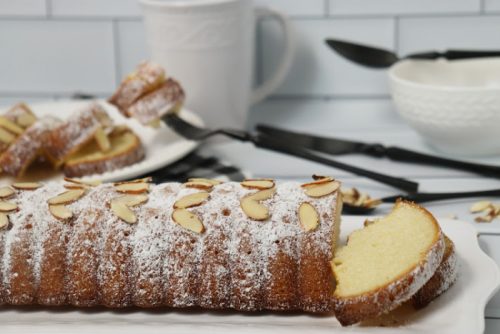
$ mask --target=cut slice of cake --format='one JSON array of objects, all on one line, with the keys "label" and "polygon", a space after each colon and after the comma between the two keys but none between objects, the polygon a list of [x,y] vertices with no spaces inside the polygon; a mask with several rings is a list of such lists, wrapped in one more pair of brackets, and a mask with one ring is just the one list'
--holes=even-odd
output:
[{"label": "cut slice of cake", "polygon": [[457,279],[459,266],[454,244],[447,236],[444,236],[445,244],[445,249],[443,258],[439,266],[431,278],[411,299],[412,304],[416,309],[420,309],[426,306],[431,302],[449,289],[454,284]]},{"label": "cut slice of cake", "polygon": [[0,115],[0,152],[4,152],[9,146],[15,140],[17,136],[22,134],[24,131],[26,129],[34,123],[37,119],[27,105],[23,103],[20,103],[15,105],[5,112],[4,114]]},{"label": "cut slice of cake", "polygon": [[112,121],[105,110],[97,103],[93,102],[74,113],[65,121],[51,132],[44,146],[48,159],[56,166],[60,166],[71,155],[77,152],[96,137],[104,129],[112,127]]},{"label": "cut slice of cake", "polygon": [[69,177],[77,177],[110,171],[133,164],[143,159],[145,154],[142,144],[139,138],[127,127],[119,126],[114,129],[109,135],[110,148],[106,151],[102,151],[97,141],[92,141],[77,152],[69,157],[66,161],[63,168],[64,174]]},{"label": "cut slice of cake", "polygon": [[388,216],[380,219],[360,230],[355,231],[349,236],[347,245],[337,250],[332,266],[337,284],[334,295],[335,316],[343,326],[350,325],[382,314],[390,311],[411,298],[432,276],[440,264],[444,254],[445,244],[442,232],[435,218],[425,209],[413,203],[402,201],[398,201]]}]

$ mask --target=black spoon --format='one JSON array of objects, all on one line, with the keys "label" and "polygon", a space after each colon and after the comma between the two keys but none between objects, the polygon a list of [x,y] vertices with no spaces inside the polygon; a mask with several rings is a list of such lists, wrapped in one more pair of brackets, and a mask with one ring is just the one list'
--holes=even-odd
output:
[{"label": "black spoon", "polygon": [[[419,203],[460,198],[479,197],[500,196],[500,189],[492,189],[494,190],[479,191],[459,192],[437,193],[417,193],[402,195],[395,195],[381,198],[373,201],[375,201],[382,203],[394,203],[398,199],[402,199]],[[372,213],[378,206],[361,206],[349,204],[344,201],[343,208],[343,213],[353,214],[354,215],[364,215]]]},{"label": "black spoon", "polygon": [[353,43],[341,40],[331,39],[326,39],[327,45],[344,57],[358,64],[369,67],[376,68],[388,68],[400,60],[405,59],[426,59],[431,60],[441,58],[451,60],[472,58],[493,57],[500,56],[500,51],[483,51],[461,50],[449,50],[442,52],[435,51],[416,53],[400,57],[395,53],[393,51],[361,44]]}]

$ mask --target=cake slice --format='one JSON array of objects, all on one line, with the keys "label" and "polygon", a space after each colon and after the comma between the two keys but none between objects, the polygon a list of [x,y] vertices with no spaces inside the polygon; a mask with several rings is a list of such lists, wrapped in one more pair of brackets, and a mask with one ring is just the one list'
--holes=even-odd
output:
[{"label": "cake slice", "polygon": [[411,299],[412,304],[417,309],[423,308],[450,288],[455,282],[457,280],[459,267],[454,244],[447,236],[444,236],[445,246],[444,256],[439,266],[431,278]]},{"label": "cake slice", "polygon": [[56,167],[62,165],[69,156],[79,151],[84,146],[94,139],[98,140],[105,130],[111,127],[112,122],[107,113],[98,103],[92,102],[73,114],[64,122],[58,126],[50,133],[44,146],[47,156],[53,163]]},{"label": "cake slice", "polygon": [[158,88],[165,80],[165,70],[159,65],[152,62],[144,62],[139,64],[135,71],[127,76],[120,85],[116,92],[111,97],[108,102],[116,106],[123,114],[127,115],[127,109],[142,96]]},{"label": "cake slice", "polygon": [[14,142],[17,136],[22,134],[23,132],[37,120],[36,116],[34,115],[27,105],[23,103],[20,103],[15,105],[4,113],[3,115],[0,115],[0,152],[4,152],[9,146],[13,142]]},{"label": "cake slice", "polygon": [[413,203],[403,201],[399,201],[388,216],[382,218],[351,234],[346,245],[338,250],[332,264],[337,284],[334,294],[335,316],[343,326],[349,325],[389,312],[411,298],[433,275],[440,264],[444,254],[445,244],[442,232],[435,218],[425,209]]},{"label": "cake slice", "polygon": [[110,150],[103,152],[96,141],[92,141],[77,152],[69,157],[66,161],[63,168],[64,174],[69,177],[77,177],[110,171],[130,165],[144,159],[144,149],[140,140],[129,128],[122,126],[118,126],[109,134]]}]

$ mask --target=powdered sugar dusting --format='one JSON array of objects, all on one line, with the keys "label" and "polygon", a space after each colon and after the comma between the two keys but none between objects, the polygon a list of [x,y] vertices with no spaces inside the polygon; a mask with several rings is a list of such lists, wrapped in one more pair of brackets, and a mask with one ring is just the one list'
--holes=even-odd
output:
[{"label": "powdered sugar dusting", "polygon": [[[280,309],[303,309],[301,301],[313,298],[300,291],[297,276],[300,269],[304,241],[310,245],[325,268],[329,268],[329,261],[333,255],[332,242],[335,220],[336,194],[315,199],[308,197],[297,182],[280,183],[273,197],[262,202],[270,210],[271,218],[263,222],[250,220],[240,208],[240,198],[256,191],[244,188],[238,183],[229,182],[214,186],[207,201],[189,210],[198,216],[205,226],[205,233],[197,234],[185,229],[172,220],[173,203],[180,198],[200,190],[172,183],[151,186],[148,203],[132,208],[138,219],[137,224],[130,225],[118,219],[109,208],[109,202],[115,197],[122,196],[109,183],[89,189],[82,198],[68,205],[74,214],[74,219],[64,225],[66,229],[60,237],[68,242],[62,242],[67,272],[64,278],[66,287],[62,297],[56,300],[54,294],[37,301],[44,304],[68,303],[81,306],[104,305],[117,308],[132,305],[147,307],[167,305],[176,307],[199,306],[213,308],[235,308],[241,310]],[[19,240],[21,223],[29,216],[34,217],[32,230],[33,270],[35,294],[40,293],[41,267],[54,259],[45,253],[44,246],[58,224],[64,224],[50,215],[46,200],[64,191],[61,183],[50,183],[34,191],[21,191],[14,197],[20,208],[19,212],[11,215],[12,229],[0,231],[0,236],[6,239],[2,261],[1,287],[8,287],[13,275],[10,250]],[[298,206],[305,200],[313,204],[321,217],[320,226],[314,231],[306,232],[301,228],[297,215]],[[308,307],[310,312],[329,311],[322,305],[316,309]],[[275,296],[274,291],[285,291],[288,297]],[[294,278],[282,284],[287,275]],[[287,261],[282,263],[276,259],[284,257]],[[327,286],[330,282],[318,282]]]}]

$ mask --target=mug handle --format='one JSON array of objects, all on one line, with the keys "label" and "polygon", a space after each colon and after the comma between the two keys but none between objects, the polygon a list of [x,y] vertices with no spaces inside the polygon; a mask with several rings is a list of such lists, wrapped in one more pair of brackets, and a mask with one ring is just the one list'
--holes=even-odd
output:
[{"label": "mug handle", "polygon": [[253,92],[251,98],[251,105],[255,104],[263,100],[271,94],[281,85],[285,78],[285,77],[289,70],[293,59],[293,52],[295,48],[295,36],[292,30],[289,19],[284,14],[272,9],[264,7],[258,7],[256,10],[256,18],[271,17],[278,21],[284,33],[285,41],[285,49],[280,64],[271,77],[257,87]]}]

